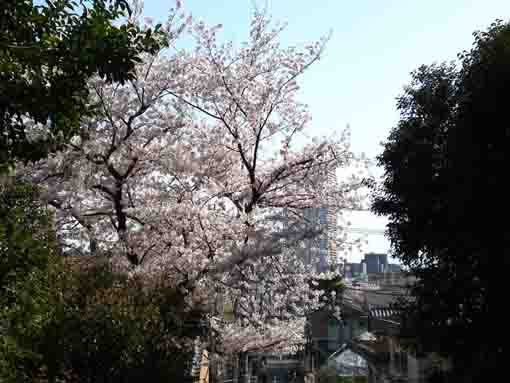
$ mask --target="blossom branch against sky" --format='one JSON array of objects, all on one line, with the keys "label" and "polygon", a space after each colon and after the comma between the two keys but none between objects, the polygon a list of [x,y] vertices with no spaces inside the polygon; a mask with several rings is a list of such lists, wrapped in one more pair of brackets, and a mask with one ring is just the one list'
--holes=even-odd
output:
[{"label": "blossom branch against sky", "polygon": [[[496,19],[507,17],[510,13],[510,2],[503,0],[488,0],[484,1],[464,0],[413,2],[398,0],[376,2],[368,0],[349,1],[326,0],[312,3],[304,1],[284,0],[262,1],[242,0],[221,0],[210,2],[199,0],[186,0],[183,5],[195,20],[202,20],[211,25],[223,23],[222,36],[236,43],[246,38],[254,2],[262,9],[268,4],[268,10],[275,20],[290,21],[281,38],[282,45],[306,44],[310,36],[321,36],[333,31],[326,50],[320,61],[314,64],[301,82],[300,101],[308,105],[313,118],[312,128],[306,133],[312,136],[328,135],[332,131],[342,131],[347,124],[351,125],[353,151],[357,153],[364,152],[371,159],[383,150],[378,143],[385,140],[398,118],[395,106],[395,99],[401,92],[403,84],[409,82],[410,72],[422,64],[455,59],[458,52],[471,47],[473,30],[484,29]],[[345,217],[357,228],[384,230],[386,220],[364,212],[358,212]],[[164,21],[169,3],[161,0],[145,0],[145,14]],[[388,242],[379,234],[368,235],[368,245],[363,251],[388,251]],[[351,259],[359,261],[363,256],[362,252],[354,252]],[[373,175],[380,176],[380,170],[372,169]],[[350,234],[351,239],[359,238],[359,234]]]},{"label": "blossom branch against sky", "polygon": [[[351,153],[348,134],[307,140],[303,133],[311,128],[309,107],[299,101],[299,80],[324,53],[325,38],[300,47],[280,47],[280,36],[285,28],[274,25],[265,13],[254,12],[248,39],[237,47],[218,38],[222,27],[190,22],[180,7],[167,26],[167,34],[176,41],[187,33],[193,38],[194,46],[153,56],[146,55],[136,69],[135,78],[126,85],[110,85],[97,78],[90,82],[93,104],[97,106],[99,115],[83,120],[81,134],[73,139],[68,149],[25,169],[25,174],[46,188],[45,198],[58,212],[59,237],[68,248],[93,255],[106,252],[119,270],[143,276],[148,280],[163,276],[174,286],[211,299],[220,291],[232,301],[239,330],[250,327],[280,340],[294,338],[289,321],[303,320],[309,310],[318,307],[320,293],[308,291],[311,278],[330,278],[329,274],[317,275],[315,270],[304,263],[300,250],[304,240],[320,233],[304,221],[303,208],[326,206],[333,210],[356,209],[362,204],[363,159]],[[360,170],[340,182],[331,182],[331,173],[353,168],[358,162]],[[286,229],[277,222],[285,209],[293,211],[291,223]],[[146,17],[143,22],[154,23]]]}]

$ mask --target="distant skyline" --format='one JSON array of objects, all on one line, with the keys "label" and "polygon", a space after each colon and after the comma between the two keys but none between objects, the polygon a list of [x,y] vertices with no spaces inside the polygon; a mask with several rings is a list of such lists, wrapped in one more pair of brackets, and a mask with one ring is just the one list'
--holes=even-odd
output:
[{"label": "distant skyline", "polygon": [[[282,45],[299,45],[316,40],[332,30],[332,35],[322,59],[301,79],[301,101],[309,104],[313,118],[311,135],[327,135],[330,131],[341,130],[349,123],[352,133],[352,147],[355,152],[363,152],[372,158],[381,152],[380,142],[385,140],[398,118],[398,114],[395,108],[395,99],[410,80],[410,72],[423,64],[454,60],[458,53],[471,47],[475,30],[484,30],[496,19],[508,20],[510,13],[510,0],[487,0],[483,1],[453,0],[406,1],[402,0],[372,1],[364,0],[351,1],[325,0],[312,2],[297,0],[219,0],[213,1],[183,0],[183,8],[197,19],[210,24],[224,24],[219,37],[239,42],[245,40],[254,3],[262,7],[267,4],[269,12],[275,21],[286,21],[290,24],[282,36]],[[166,0],[145,0],[144,15],[164,22],[169,10],[176,2]],[[354,227],[383,230],[387,220],[365,212],[353,214],[351,218]],[[366,251],[383,252],[388,251],[389,243],[383,236],[370,235]],[[349,261],[361,261],[364,251],[351,254]],[[381,174],[380,169],[373,169],[376,176]]]}]

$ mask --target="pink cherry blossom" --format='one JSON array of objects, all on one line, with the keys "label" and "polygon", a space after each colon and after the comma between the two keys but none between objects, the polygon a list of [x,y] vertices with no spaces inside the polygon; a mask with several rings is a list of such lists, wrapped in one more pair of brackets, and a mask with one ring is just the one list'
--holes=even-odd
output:
[{"label": "pink cherry blossom", "polygon": [[[173,286],[183,285],[193,293],[188,303],[215,298],[214,291],[232,303],[236,320],[223,330],[224,347],[240,351],[261,347],[271,338],[275,347],[302,342],[304,319],[309,309],[317,307],[319,295],[308,288],[309,279],[332,277],[328,274],[320,275],[303,260],[302,249],[306,241],[328,238],[337,242],[338,251],[344,251],[348,245],[341,229],[319,227],[305,220],[303,208],[326,207],[334,212],[357,207],[363,201],[362,172],[335,180],[332,175],[348,173],[351,166],[365,163],[351,152],[348,133],[337,137],[308,140],[306,134],[312,130],[309,108],[298,100],[298,86],[301,77],[319,57],[325,47],[322,41],[301,49],[280,47],[278,38],[284,27],[271,28],[269,17],[258,13],[253,18],[249,40],[235,50],[233,42],[219,42],[215,27],[198,24],[198,28],[189,28],[196,42],[193,47],[165,55],[143,55],[143,62],[136,67],[135,79],[124,85],[109,85],[97,77],[90,82],[91,102],[104,106],[99,116],[83,120],[80,139],[72,140],[67,149],[41,162],[24,168],[25,175],[45,187],[47,202],[55,208],[59,235],[66,251],[85,254],[108,252],[117,269],[144,276],[148,282],[163,275]],[[183,24],[169,25],[169,33],[176,41],[191,20],[190,15]],[[289,216],[286,221],[281,219],[284,212]]]}]

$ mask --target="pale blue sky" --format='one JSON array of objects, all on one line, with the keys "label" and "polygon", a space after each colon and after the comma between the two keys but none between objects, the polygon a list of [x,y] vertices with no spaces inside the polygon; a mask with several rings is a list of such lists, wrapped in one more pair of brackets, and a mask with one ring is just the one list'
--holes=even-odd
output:
[{"label": "pale blue sky", "polygon": [[[510,0],[430,0],[426,1],[410,0],[317,0],[313,1],[291,0],[267,0],[269,12],[275,20],[287,21],[289,25],[283,36],[283,43],[295,45],[315,40],[332,30],[333,34],[322,60],[309,70],[302,82],[302,101],[310,105],[313,117],[313,128],[315,135],[327,134],[332,130],[339,130],[350,124],[352,131],[352,147],[357,152],[365,152],[370,158],[375,156],[381,151],[380,142],[385,139],[398,117],[395,107],[395,99],[410,78],[409,73],[420,65],[455,59],[458,52],[470,48],[473,40],[472,31],[485,28],[497,18],[507,20],[510,15]],[[247,34],[253,0],[184,0],[184,9],[193,14],[194,19],[201,19],[210,24],[223,24],[222,37],[238,41],[244,40]],[[164,22],[168,11],[175,3],[170,0],[145,0],[145,15]],[[353,226],[384,229],[385,219],[361,212],[352,218]],[[366,251],[386,251],[390,245],[382,236],[370,235]],[[362,253],[353,253],[350,259],[361,260]],[[257,0],[257,4],[264,6],[266,1]]]}]

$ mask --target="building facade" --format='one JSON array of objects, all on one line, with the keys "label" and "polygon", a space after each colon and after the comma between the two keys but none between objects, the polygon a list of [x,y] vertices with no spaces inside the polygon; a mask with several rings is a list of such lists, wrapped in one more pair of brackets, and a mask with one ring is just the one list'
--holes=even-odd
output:
[{"label": "building facade", "polygon": [[383,253],[366,253],[364,261],[367,265],[367,273],[383,273],[388,271],[388,255]]},{"label": "building facade", "polygon": [[316,238],[305,240],[304,261],[306,265],[313,265],[318,272],[324,272],[337,265],[336,226],[337,225],[336,212],[327,207],[320,207],[318,208],[309,208],[304,210],[303,215],[306,225],[313,229],[319,228],[322,232]]},{"label": "building facade", "polygon": [[402,267],[397,264],[388,263],[388,255],[383,253],[366,253],[364,259],[359,263],[345,263],[344,268],[344,277],[349,278],[356,278],[364,276],[377,276],[376,279],[380,276],[387,274],[393,274],[402,273]]}]

